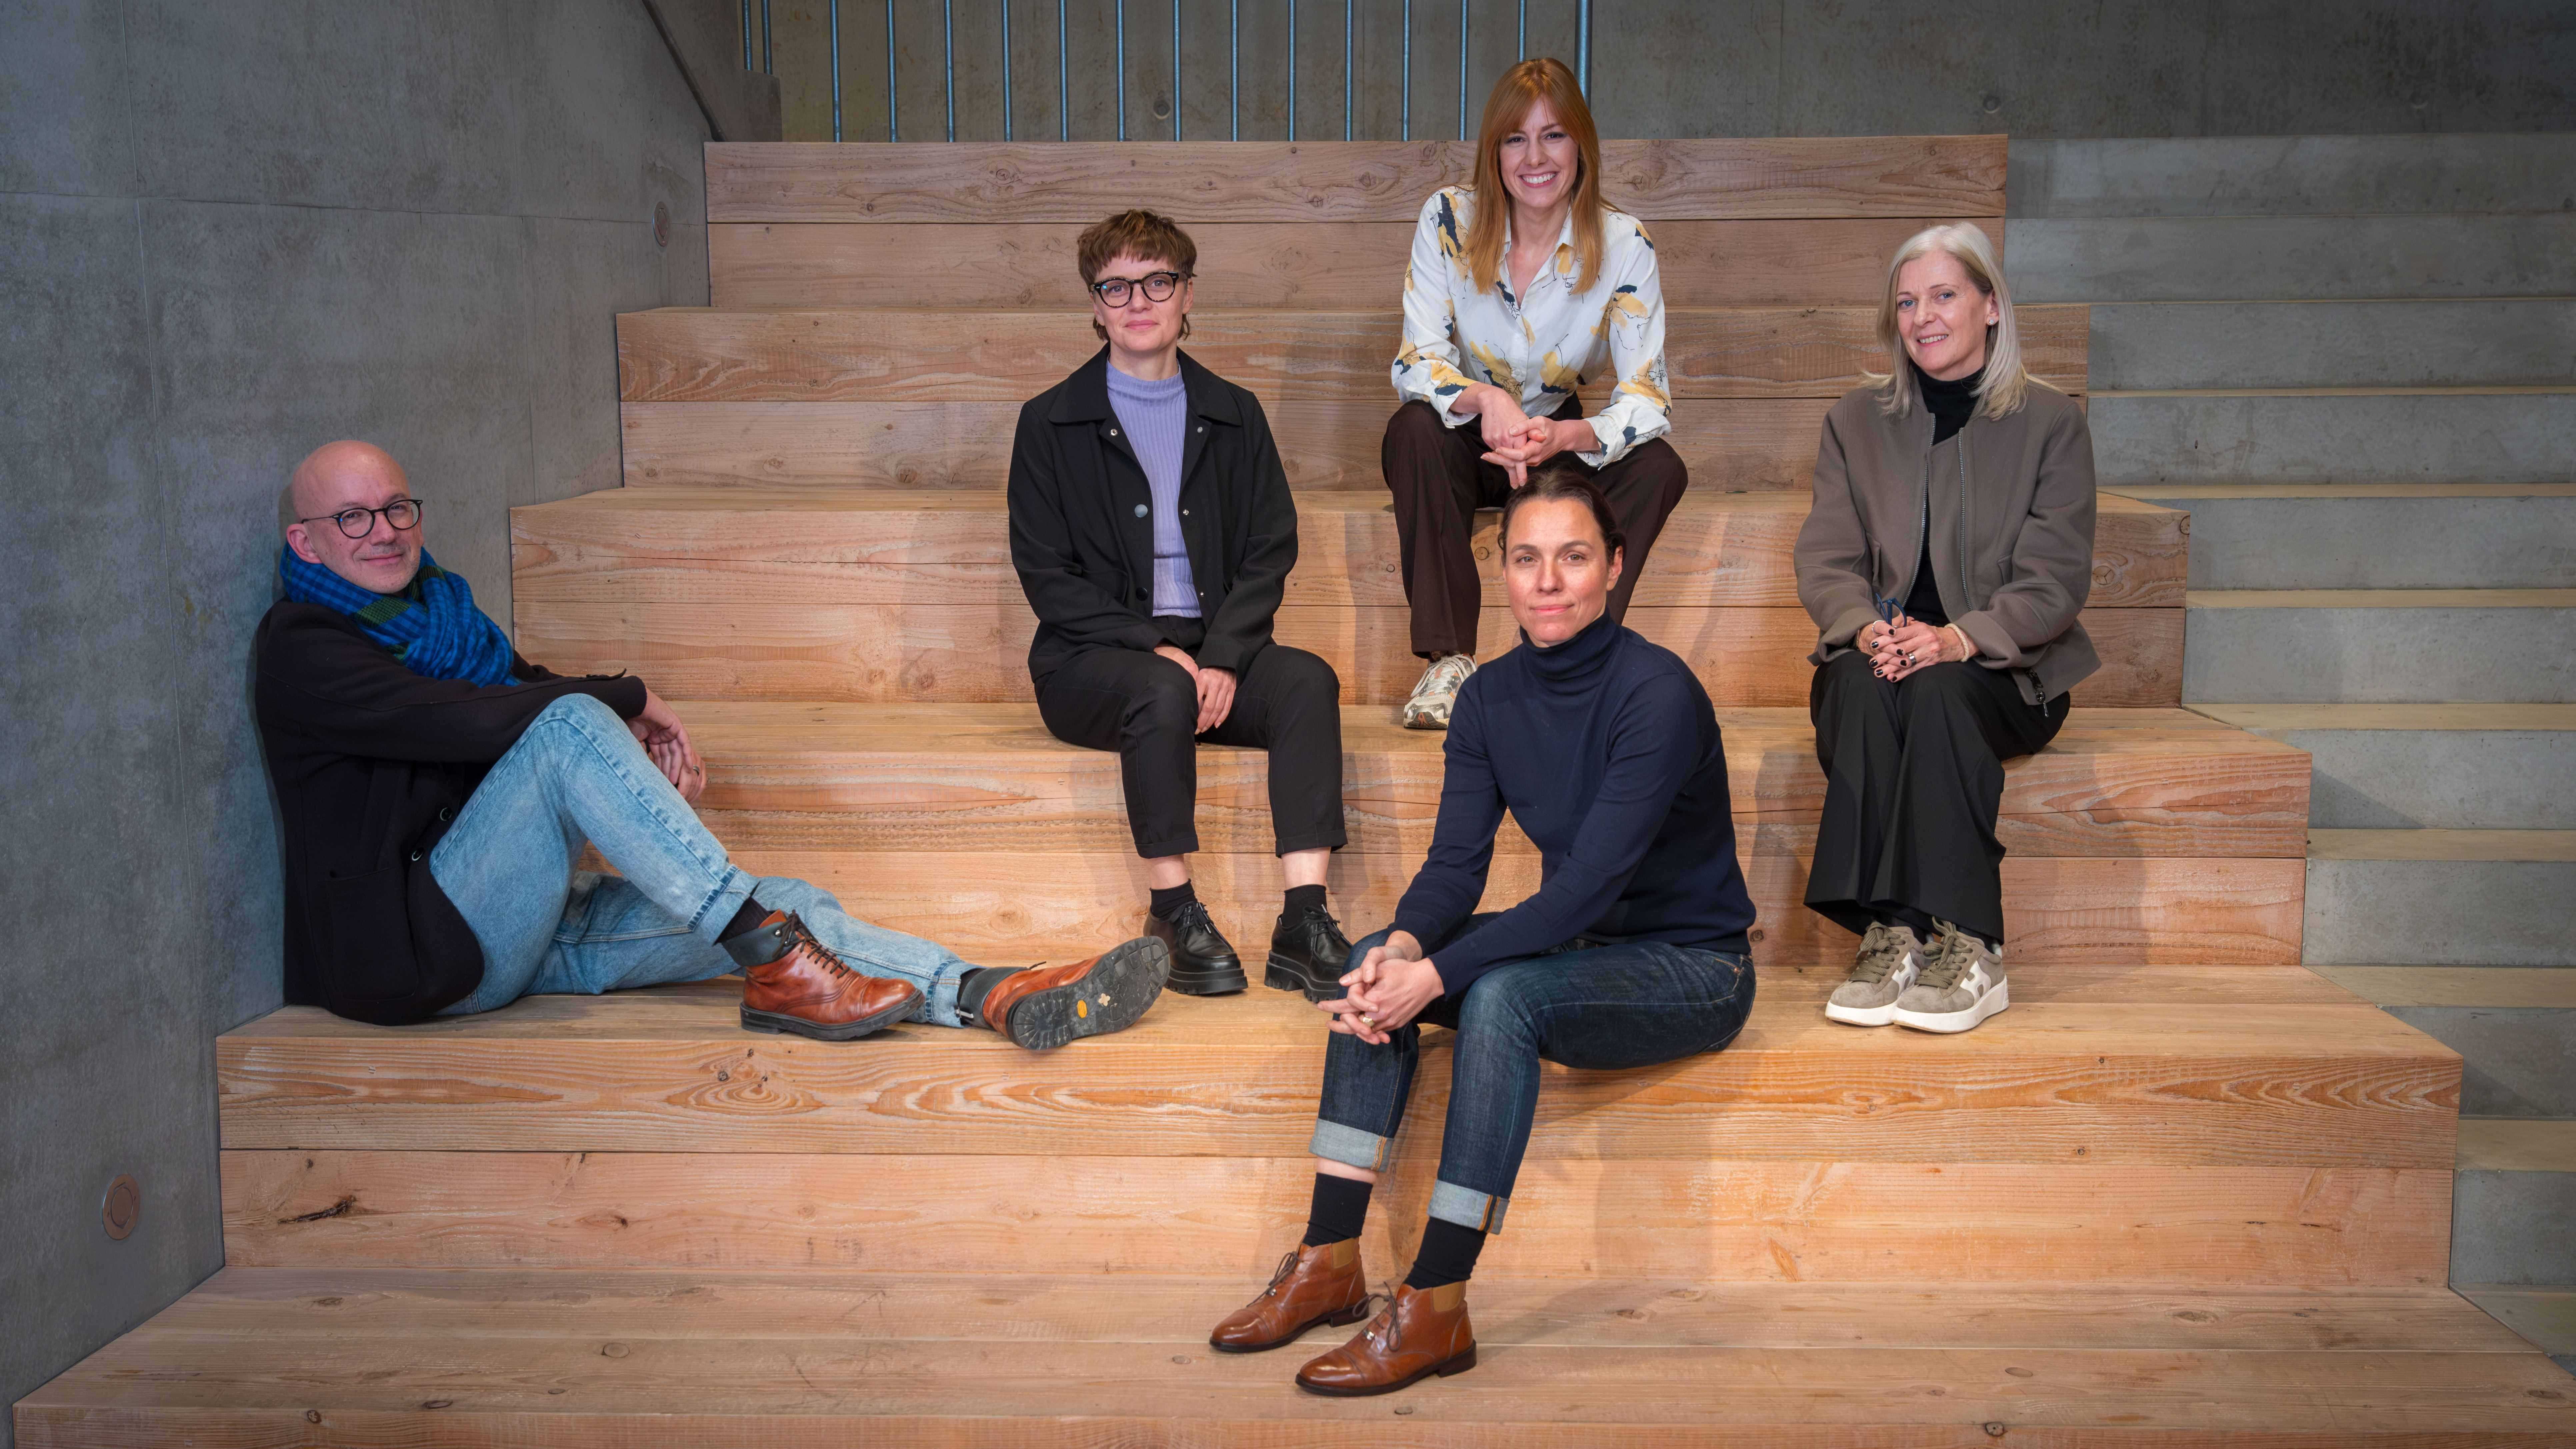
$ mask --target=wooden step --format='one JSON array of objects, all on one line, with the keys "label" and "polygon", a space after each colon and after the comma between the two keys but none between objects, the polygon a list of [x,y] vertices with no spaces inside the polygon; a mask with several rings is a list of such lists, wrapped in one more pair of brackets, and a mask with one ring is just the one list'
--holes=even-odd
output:
[{"label": "wooden step", "polygon": [[[845,402],[624,402],[624,481],[630,486],[679,485],[827,486],[998,490],[1005,480],[1020,402]],[[1807,490],[1829,398],[1676,401],[1669,441],[1688,468],[1695,495],[1750,490]],[[1383,397],[1277,400],[1264,405],[1275,436],[1295,442],[1283,448],[1282,463],[1293,488],[1383,491],[1380,441],[1396,401],[1390,388]]]},{"label": "wooden step", "polygon": [[189,1443],[225,1449],[282,1443],[823,1446],[1376,1445],[1783,1449],[2034,1444],[2446,1449],[2566,1443],[2576,1424],[2564,1372],[2446,1289],[2200,1287],[2114,1290],[2055,1285],[1782,1284],[1657,1277],[1590,1285],[1481,1275],[1472,1292],[1480,1367],[1385,1400],[1322,1400],[1289,1387],[1296,1365],[1336,1340],[1327,1332],[1273,1355],[1231,1356],[1207,1351],[1205,1329],[1259,1287],[1258,1272],[1188,1277],[954,1277],[888,1272],[426,1272],[231,1268],[20,1403],[16,1431],[24,1449]]},{"label": "wooden step", "polygon": [[[1114,848],[1128,837],[1116,755],[1055,741],[1029,705],[867,705],[694,701],[679,706],[710,771],[700,811],[733,846],[986,850]],[[2307,757],[2296,749],[2176,710],[2077,710],[2049,749],[2010,763],[1998,834],[2009,851],[2030,856],[2300,857],[2306,851]],[[1439,797],[1442,734],[1401,729],[1391,706],[1347,706],[1343,711],[1345,817],[1353,851],[1421,856]],[[1728,710],[1721,717],[1743,850],[1759,854],[1805,854],[1825,789],[1804,710]],[[1208,850],[1258,853],[1270,845],[1264,753],[1208,745],[1198,750],[1199,830]],[[1527,842],[1509,829],[1503,849],[1525,853]]]},{"label": "wooden step", "polygon": [[[667,308],[618,316],[621,399],[627,402],[1022,402],[1052,387],[1100,350],[1086,312],[1072,309],[1026,312],[939,309],[747,310]],[[1670,395],[1676,399],[1834,398],[1861,384],[1864,372],[1886,366],[1873,307],[1667,307],[1666,350]],[[1195,311],[1185,352],[1262,399],[1368,399],[1393,410],[1389,366],[1400,347],[1400,313],[1382,307],[1363,311]],[[2084,393],[2088,310],[2081,306],[2027,306],[2016,312],[2029,370],[2068,392]]]},{"label": "wooden step", "polygon": [[[705,150],[710,222],[1035,222],[1088,224],[1131,206],[1159,208],[1186,223],[1412,222],[1431,191],[1469,179],[1472,143],[1430,140],[1393,142],[968,143],[926,147],[898,144],[716,144]],[[1838,217],[2002,217],[2006,143],[2001,136],[1604,140],[1602,189],[1608,202],[1649,220]]]},{"label": "wooden step", "polygon": [[[667,487],[608,489],[513,511],[514,591],[518,600],[601,601],[629,597],[638,577],[670,571],[724,573],[723,596],[741,598],[740,575],[758,574],[756,588],[797,593],[811,602],[1007,604],[1024,598],[1010,559],[1006,499],[999,488],[976,491]],[[1808,493],[1694,493],[1686,495],[1665,526],[1634,596],[1637,606],[1799,606],[1792,549],[1812,503]],[[1284,595],[1289,605],[1404,605],[1393,511],[1383,488],[1297,496],[1299,558]],[[2107,494],[2100,495],[2090,609],[2182,606],[2187,582],[2187,514]],[[1480,513],[1472,547],[1483,568],[1487,606],[1505,605],[1497,549],[1499,510]]]},{"label": "wooden step", "polygon": [[[670,697],[977,702],[1030,700],[1025,654],[1036,625],[1010,574],[1001,519],[989,495],[958,508],[966,496],[782,490],[753,496],[722,490],[612,490],[514,511],[515,620],[520,651],[559,670],[634,670]],[[1674,603],[1638,602],[1627,623],[1689,661],[1722,706],[1803,706],[1815,626],[1781,576],[1804,498],[1717,496],[1687,500],[1641,583]],[[1277,614],[1277,637],[1323,655],[1341,674],[1346,703],[1401,703],[1418,677],[1383,505],[1364,494],[1312,510],[1316,554],[1291,575],[1295,595]],[[2077,707],[2178,705],[2184,609],[2167,605],[2184,562],[2173,515],[2146,505],[2110,505],[2097,571],[2112,601],[2083,615],[2105,667],[2076,691]],[[1482,611],[1480,653],[1490,658],[1515,637],[1506,610]]]},{"label": "wooden step", "polygon": [[[708,227],[710,299],[715,307],[1061,308],[1086,313],[1091,302],[1078,268],[1075,241],[1088,222],[716,223]],[[1666,298],[1737,305],[1847,306],[1872,302],[1884,292],[1889,257],[1927,221],[1914,217],[1656,221],[1649,228]],[[1197,249],[1195,303],[1212,308],[1331,309],[1400,296],[1415,230],[1414,220],[1301,223],[1194,222],[1183,223]],[[2007,245],[2004,222],[1993,217],[1982,224],[1999,249]],[[883,265],[888,255],[907,259],[900,269]]]}]

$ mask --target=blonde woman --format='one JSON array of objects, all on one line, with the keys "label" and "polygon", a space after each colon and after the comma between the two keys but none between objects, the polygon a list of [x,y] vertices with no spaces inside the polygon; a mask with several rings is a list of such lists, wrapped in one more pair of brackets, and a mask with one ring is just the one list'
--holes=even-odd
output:
[{"label": "blonde woman", "polygon": [[1995,834],[2006,760],[2043,749],[2064,724],[2067,692],[2099,666],[2078,616],[2090,590],[2095,510],[2093,447],[2081,408],[2025,371],[2009,293],[1990,240],[1973,224],[1934,226],[1906,241],[1891,262],[1878,328],[1892,371],[1841,398],[1826,417],[1813,482],[1814,504],[1794,550],[1800,597],[1819,627],[1810,708],[1828,786],[1805,904],[1863,938],[1850,978],[1831,995],[1825,1014],[1835,1021],[1958,1033],[2007,1008],[1999,843]]},{"label": "blonde woman", "polygon": [[[1460,686],[1474,669],[1481,584],[1470,542],[1475,509],[1498,506],[1542,462],[1569,453],[1606,496],[1626,540],[1626,570],[1608,599],[1609,618],[1619,623],[1664,521],[1687,487],[1684,464],[1662,436],[1669,429],[1663,306],[1653,246],[1639,222],[1602,201],[1600,150],[1594,124],[1570,69],[1555,59],[1537,58],[1516,63],[1498,80],[1484,112],[1472,185],[1443,188],[1420,212],[1404,294],[1404,336],[1391,376],[1402,402],[1384,434],[1381,464],[1394,501],[1414,652],[1428,663],[1403,712],[1408,728],[1445,729]],[[1599,413],[1584,417],[1575,389],[1604,380],[1612,387]]]}]

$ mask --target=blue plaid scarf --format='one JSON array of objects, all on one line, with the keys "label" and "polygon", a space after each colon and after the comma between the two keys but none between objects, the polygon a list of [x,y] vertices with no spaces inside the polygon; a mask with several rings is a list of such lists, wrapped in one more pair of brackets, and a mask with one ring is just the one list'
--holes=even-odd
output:
[{"label": "blue plaid scarf", "polygon": [[289,600],[320,605],[352,617],[368,637],[385,648],[414,673],[430,678],[463,680],[486,687],[519,682],[509,674],[514,652],[503,630],[475,605],[468,581],[437,566],[425,549],[414,581],[399,594],[378,594],[349,582],[320,564],[305,562],[290,548],[282,548],[278,570]]}]

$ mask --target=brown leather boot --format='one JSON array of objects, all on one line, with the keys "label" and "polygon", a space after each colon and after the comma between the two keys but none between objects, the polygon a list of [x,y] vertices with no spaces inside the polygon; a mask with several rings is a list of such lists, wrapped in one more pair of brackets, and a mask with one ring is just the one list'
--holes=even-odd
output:
[{"label": "brown leather boot", "polygon": [[870,1034],[908,1015],[921,1001],[921,992],[909,983],[859,974],[818,941],[796,914],[773,910],[758,927],[721,943],[742,968],[746,981],[740,1020],[747,1029],[791,1033],[827,1041],[850,1040]]},{"label": "brown leather boot", "polygon": [[1295,1377],[1299,1386],[1320,1395],[1365,1396],[1397,1391],[1428,1375],[1450,1376],[1475,1367],[1476,1348],[1464,1298],[1465,1283],[1457,1283],[1421,1290],[1399,1285],[1394,1298],[1351,1342],[1305,1365]]},{"label": "brown leather boot", "polygon": [[1334,1243],[1299,1247],[1284,1257],[1264,1293],[1222,1321],[1210,1335],[1210,1346],[1224,1353],[1253,1353],[1284,1346],[1318,1324],[1345,1326],[1366,1317],[1369,1297],[1356,1238]]},{"label": "brown leather boot", "polygon": [[1080,1038],[1119,1031],[1135,1023],[1161,994],[1168,976],[1168,948],[1157,938],[1136,938],[1092,958],[1062,966],[1016,970],[998,980],[972,1010],[972,1018],[1026,1048],[1052,1049]]}]

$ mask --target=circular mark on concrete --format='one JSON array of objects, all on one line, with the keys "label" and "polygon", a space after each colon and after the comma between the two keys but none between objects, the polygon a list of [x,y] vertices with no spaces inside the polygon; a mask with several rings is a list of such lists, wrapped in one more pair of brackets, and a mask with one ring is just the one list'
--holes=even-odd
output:
[{"label": "circular mark on concrete", "polygon": [[109,1185],[102,1204],[102,1219],[107,1236],[113,1240],[122,1241],[130,1237],[138,1223],[141,1206],[139,1185],[131,1174],[120,1175]]},{"label": "circular mark on concrete", "polygon": [[658,247],[667,247],[670,237],[670,217],[667,203],[657,201],[654,208],[653,219],[653,234]]}]

